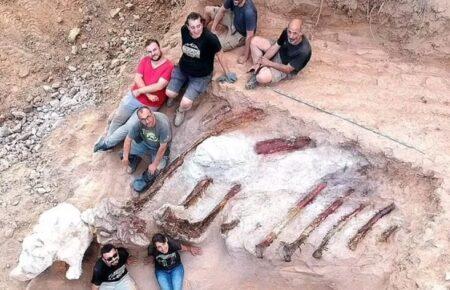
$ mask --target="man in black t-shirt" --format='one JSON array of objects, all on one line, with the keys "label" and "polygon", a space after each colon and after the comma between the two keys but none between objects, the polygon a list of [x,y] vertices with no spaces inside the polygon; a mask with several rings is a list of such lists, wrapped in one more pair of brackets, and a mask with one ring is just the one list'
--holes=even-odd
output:
[{"label": "man in black t-shirt", "polygon": [[131,263],[136,260],[130,256],[126,249],[122,248],[116,248],[110,244],[106,244],[101,249],[101,256],[96,263],[93,270],[93,274],[91,282],[93,290],[97,289],[106,290],[137,290],[135,283],[131,276],[129,275],[126,267],[127,263]]},{"label": "man in black t-shirt", "polygon": [[250,70],[254,72],[246,85],[247,90],[255,88],[257,84],[265,84],[274,83],[286,78],[290,78],[298,74],[299,71],[304,68],[311,58],[311,47],[307,38],[302,32],[302,20],[298,19],[294,19],[289,24],[287,28],[280,35],[276,43],[272,44],[268,39],[256,36],[252,39],[251,48],[251,54],[254,65]]},{"label": "man in black t-shirt", "polygon": [[223,80],[232,83],[237,80],[236,74],[229,72],[228,68],[222,58],[221,45],[216,35],[210,32],[203,24],[204,20],[200,14],[193,12],[187,16],[186,24],[181,28],[182,44],[182,55],[178,64],[172,72],[171,79],[166,89],[166,94],[169,98],[167,104],[170,107],[184,85],[188,85],[176,113],[174,123],[175,126],[180,126],[184,119],[185,112],[191,108],[193,103],[198,96],[206,91],[212,77],[214,62],[214,58],[217,54],[218,61],[225,73]]}]

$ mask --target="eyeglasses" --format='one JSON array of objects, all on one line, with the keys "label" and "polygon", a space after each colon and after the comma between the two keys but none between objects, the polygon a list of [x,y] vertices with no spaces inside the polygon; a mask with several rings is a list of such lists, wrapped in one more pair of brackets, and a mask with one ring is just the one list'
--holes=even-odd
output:
[{"label": "eyeglasses", "polygon": [[145,123],[145,122],[149,122],[151,119],[152,121],[153,115],[149,114],[151,115],[146,116],[148,117],[139,118],[140,122]]},{"label": "eyeglasses", "polygon": [[118,256],[117,252],[112,256],[104,259],[107,261],[110,262],[116,259]]}]

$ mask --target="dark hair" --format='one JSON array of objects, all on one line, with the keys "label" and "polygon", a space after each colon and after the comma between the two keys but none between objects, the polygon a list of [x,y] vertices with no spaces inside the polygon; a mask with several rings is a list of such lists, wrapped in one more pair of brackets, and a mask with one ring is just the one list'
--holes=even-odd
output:
[{"label": "dark hair", "polygon": [[115,247],[111,244],[106,244],[102,246],[100,251],[101,253],[102,258],[104,256],[102,255],[109,252],[113,249],[115,249]]},{"label": "dark hair", "polygon": [[159,41],[155,39],[149,39],[145,41],[145,47],[149,46],[151,43],[155,43],[159,46],[157,47],[160,47]]},{"label": "dark hair", "polygon": [[201,22],[204,26],[205,24],[205,20],[202,15],[196,12],[191,12],[187,17],[185,23],[186,26],[188,26],[188,21],[191,20],[195,20],[200,19]]},{"label": "dark hair", "polygon": [[160,233],[155,234],[152,238],[152,245],[155,246],[157,242],[162,243],[166,243],[168,240],[166,236]]},{"label": "dark hair", "polygon": [[141,107],[137,110],[137,115],[139,116],[142,112],[146,110],[150,112],[151,113],[152,113],[151,109],[149,107],[145,106]]}]

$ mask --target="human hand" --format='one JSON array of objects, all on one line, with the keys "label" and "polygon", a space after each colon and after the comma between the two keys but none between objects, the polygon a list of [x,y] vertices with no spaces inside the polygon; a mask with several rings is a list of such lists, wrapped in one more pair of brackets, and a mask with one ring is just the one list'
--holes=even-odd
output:
[{"label": "human hand", "polygon": [[137,90],[133,90],[131,91],[133,96],[136,97],[139,95],[140,95],[140,93],[139,89],[135,89]]},{"label": "human hand", "polygon": [[150,101],[155,102],[159,100],[158,96],[151,94],[146,94],[147,97]]},{"label": "human hand", "polygon": [[190,252],[193,256],[199,255],[203,254],[202,253],[201,249],[198,247],[192,246],[191,245],[189,250]]},{"label": "human hand", "polygon": [[157,169],[157,165],[156,165],[153,163],[152,163],[148,166],[148,170],[150,174],[154,175]]},{"label": "human hand", "polygon": [[248,57],[244,56],[246,55],[241,55],[238,59],[238,63],[241,64],[243,64],[247,61]]},{"label": "human hand", "polygon": [[232,72],[229,72],[221,76],[216,81],[223,82],[233,83],[237,81],[237,77],[236,73]]}]

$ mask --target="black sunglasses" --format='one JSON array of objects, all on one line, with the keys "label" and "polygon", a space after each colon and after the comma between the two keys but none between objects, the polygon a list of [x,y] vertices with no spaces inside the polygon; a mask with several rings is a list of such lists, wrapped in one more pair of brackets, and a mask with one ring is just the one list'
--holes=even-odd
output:
[{"label": "black sunglasses", "polygon": [[114,255],[105,259],[106,261],[110,262],[118,257],[117,251]]}]

